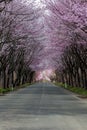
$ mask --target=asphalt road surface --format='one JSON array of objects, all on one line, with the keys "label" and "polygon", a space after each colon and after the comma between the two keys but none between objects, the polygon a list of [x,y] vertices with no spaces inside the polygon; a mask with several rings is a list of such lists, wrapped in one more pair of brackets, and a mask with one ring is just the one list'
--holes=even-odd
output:
[{"label": "asphalt road surface", "polygon": [[7,94],[4,96],[0,96],[0,130],[87,130],[87,101],[85,98],[84,100],[82,99],[77,98],[75,95],[62,88],[56,86],[50,83],[38,83],[28,87],[9,94]]}]

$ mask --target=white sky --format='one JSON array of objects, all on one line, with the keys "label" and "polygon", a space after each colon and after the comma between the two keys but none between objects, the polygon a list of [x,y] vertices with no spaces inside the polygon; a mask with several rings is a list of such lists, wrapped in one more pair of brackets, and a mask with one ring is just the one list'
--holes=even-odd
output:
[{"label": "white sky", "polygon": [[36,0],[36,2],[35,2],[37,7],[43,8],[45,5],[42,1],[41,3],[42,0]]},{"label": "white sky", "polygon": [[27,5],[31,3],[32,3],[32,1],[36,2],[35,3],[35,6],[42,8],[45,6],[41,1],[43,0],[23,0],[22,1],[22,3],[27,4]]}]

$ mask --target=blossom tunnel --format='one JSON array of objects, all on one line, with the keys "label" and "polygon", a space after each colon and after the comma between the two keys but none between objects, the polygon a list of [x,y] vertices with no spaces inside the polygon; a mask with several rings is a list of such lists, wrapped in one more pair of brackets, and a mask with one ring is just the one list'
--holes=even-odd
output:
[{"label": "blossom tunnel", "polygon": [[28,82],[39,81],[54,81],[65,83],[65,81],[68,85],[82,87],[87,89],[87,1],[85,0],[29,0],[1,0],[0,3],[0,87],[5,89],[10,87],[9,86],[15,87]]}]

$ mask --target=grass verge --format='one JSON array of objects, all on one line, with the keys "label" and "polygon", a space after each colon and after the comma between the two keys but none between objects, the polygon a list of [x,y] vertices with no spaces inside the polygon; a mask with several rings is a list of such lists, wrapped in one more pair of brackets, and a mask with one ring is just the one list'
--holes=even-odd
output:
[{"label": "grass verge", "polygon": [[60,86],[76,94],[78,94],[79,97],[83,98],[87,98],[87,90],[83,88],[77,87],[73,87],[66,84],[60,83],[55,83],[55,85]]},{"label": "grass verge", "polygon": [[30,83],[27,83],[19,86],[17,86],[14,88],[10,87],[5,89],[4,88],[0,88],[0,95],[3,95],[9,92],[18,90],[19,89],[27,87],[31,85]]}]

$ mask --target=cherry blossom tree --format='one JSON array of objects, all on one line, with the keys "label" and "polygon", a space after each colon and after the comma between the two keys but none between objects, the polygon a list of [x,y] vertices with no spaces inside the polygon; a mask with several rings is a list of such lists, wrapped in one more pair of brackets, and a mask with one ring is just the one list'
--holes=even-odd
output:
[{"label": "cherry blossom tree", "polygon": [[1,19],[0,24],[0,29],[1,33],[0,38],[0,70],[1,78],[3,82],[3,86],[4,88],[9,87],[9,84],[14,87],[15,85],[19,85],[20,83],[24,83],[30,81],[33,79],[28,77],[32,77],[34,73],[34,70],[31,69],[30,66],[34,61],[36,56],[39,55],[39,54],[43,47],[41,44],[41,37],[43,37],[43,33],[41,33],[43,28],[43,26],[39,21],[40,14],[40,10],[33,8],[33,3],[31,3],[27,5],[23,3],[20,1],[15,0],[11,2],[10,2],[6,8],[6,9],[3,10],[0,15]]},{"label": "cherry blossom tree", "polygon": [[32,81],[36,71],[43,72],[48,69],[52,70],[56,70],[55,72],[59,81],[74,86],[82,87],[86,88],[87,80],[87,53],[86,55],[87,47],[87,2],[83,0],[43,0],[40,8],[40,4],[36,7],[38,1],[30,0],[32,1],[22,0],[1,0],[0,3],[0,78],[3,83],[3,87],[6,88],[10,86],[14,87],[21,84]]},{"label": "cherry blossom tree", "polygon": [[3,11],[12,0],[0,0],[0,13]]},{"label": "cherry blossom tree", "polygon": [[61,78],[63,82],[67,82],[69,85],[81,87],[86,87],[87,81],[87,57],[86,53],[87,49],[87,2],[83,0],[65,0],[61,1],[57,0],[49,1],[50,0],[46,1],[47,5],[47,9],[49,13],[45,16],[49,29],[48,31],[50,35],[49,34],[49,38],[52,44],[52,46],[55,46],[57,51],[57,55],[55,55],[57,63],[56,61],[56,63],[58,67],[57,70],[57,72],[63,75],[64,78],[65,79]]}]

